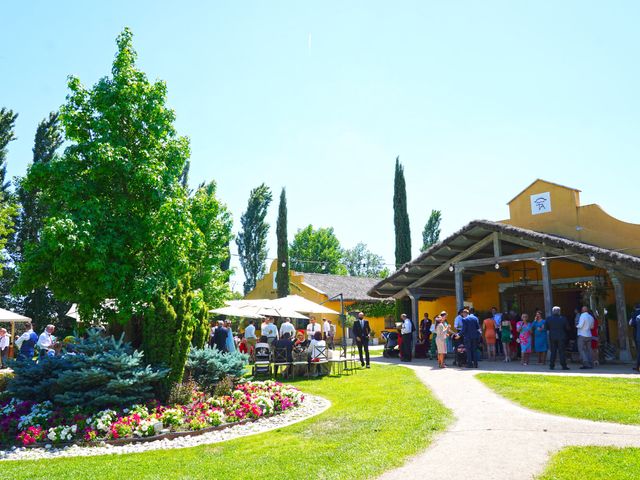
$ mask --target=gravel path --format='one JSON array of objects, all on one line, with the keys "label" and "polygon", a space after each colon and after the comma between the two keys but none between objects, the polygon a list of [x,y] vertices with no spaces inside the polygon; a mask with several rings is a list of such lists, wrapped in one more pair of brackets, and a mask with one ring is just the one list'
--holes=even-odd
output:
[{"label": "gravel path", "polygon": [[307,419],[323,412],[331,406],[330,401],[321,397],[305,394],[305,400],[301,406],[289,410],[282,414],[267,418],[258,419],[257,421],[195,436],[180,437],[172,440],[167,439],[144,443],[134,443],[126,445],[116,446],[109,445],[93,447],[70,446],[59,449],[49,448],[51,449],[39,448],[35,449],[17,448],[6,451],[0,451],[0,460],[31,460],[47,458],[135,453],[153,450],[194,447],[200,445],[217,443],[245,436],[257,434],[284,427]]},{"label": "gravel path", "polygon": [[[423,478],[447,480],[469,478],[500,480],[531,479],[542,472],[551,455],[564,447],[573,445],[630,446],[640,447],[640,426],[633,426],[568,418],[535,412],[516,405],[496,394],[474,377],[478,370],[461,370],[456,368],[436,369],[431,362],[419,361],[406,365],[415,371],[417,375],[447,407],[453,410],[456,420],[444,433],[440,434],[426,451],[408,460],[404,466],[385,473],[379,478],[385,480]],[[603,376],[628,376],[623,374],[630,370],[626,367],[608,367],[609,372]],[[482,362],[486,371],[506,366]],[[552,373],[532,366],[526,367],[529,373]],[[521,366],[509,366],[507,370],[518,371]],[[592,370],[588,375],[599,375]]]}]

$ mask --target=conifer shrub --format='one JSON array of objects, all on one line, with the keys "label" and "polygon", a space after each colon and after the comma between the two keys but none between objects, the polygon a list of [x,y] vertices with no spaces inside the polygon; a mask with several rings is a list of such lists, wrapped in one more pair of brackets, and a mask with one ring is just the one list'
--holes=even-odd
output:
[{"label": "conifer shrub", "polygon": [[224,353],[217,349],[206,346],[202,349],[194,348],[190,350],[186,364],[186,368],[191,378],[204,390],[209,391],[213,391],[222,378],[226,376],[239,377],[243,375],[248,361],[248,355],[240,353],[237,351],[230,353]]},{"label": "conifer shrub", "polygon": [[113,337],[105,337],[92,330],[86,339],[79,342],[75,349],[78,353],[52,357],[44,357],[37,363],[22,361],[13,362],[12,367],[16,376],[8,383],[7,391],[11,396],[21,400],[28,400],[37,402],[50,401],[56,406],[60,407],[81,405],[88,408],[125,407],[152,399],[157,386],[168,374],[168,369],[156,368],[146,365],[142,351],[133,351],[130,344],[123,341],[123,336],[118,341]]}]

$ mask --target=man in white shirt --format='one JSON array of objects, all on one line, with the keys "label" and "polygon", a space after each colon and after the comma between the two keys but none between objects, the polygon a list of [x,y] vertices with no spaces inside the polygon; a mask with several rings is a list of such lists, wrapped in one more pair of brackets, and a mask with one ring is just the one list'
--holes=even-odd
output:
[{"label": "man in white shirt", "polygon": [[323,336],[329,349],[333,350],[334,348],[335,327],[328,318],[323,318],[323,324],[322,328],[323,332]]},{"label": "man in white shirt", "polygon": [[306,330],[307,332],[307,337],[310,342],[313,338],[315,333],[318,332],[322,333],[321,331],[321,327],[320,325],[316,323],[316,321],[315,317],[311,317],[310,322],[307,326]]},{"label": "man in white shirt", "polygon": [[591,330],[594,324],[594,318],[589,312],[587,307],[583,305],[577,327],[577,334],[578,348],[583,365],[579,369],[593,369],[593,364],[591,344],[592,337]]},{"label": "man in white shirt", "polygon": [[5,328],[0,328],[0,354],[1,364],[0,369],[7,369],[7,360],[9,348],[9,337]]},{"label": "man in white shirt", "polygon": [[53,350],[53,346],[56,338],[52,335],[55,329],[55,326],[51,324],[46,326],[45,330],[43,332],[39,337],[37,344],[41,357],[48,355],[49,351]]},{"label": "man in white shirt", "polygon": [[412,359],[412,350],[413,330],[414,328],[413,323],[405,313],[401,315],[402,324],[401,328],[402,342],[402,356],[401,360],[405,362],[410,362]]},{"label": "man in white shirt", "polygon": [[248,347],[249,354],[251,359],[255,359],[255,347],[257,342],[256,329],[254,324],[254,320],[250,319],[248,325],[245,329],[244,333],[244,337],[246,340]]},{"label": "man in white shirt", "polygon": [[281,324],[280,329],[280,338],[283,338],[285,333],[289,333],[289,338],[291,339],[295,339],[295,328],[291,322],[290,318],[285,318],[285,321]]},{"label": "man in white shirt", "polygon": [[266,325],[261,333],[262,335],[267,337],[267,342],[272,348],[278,338],[278,331],[277,327],[273,324],[273,318],[269,317]]}]

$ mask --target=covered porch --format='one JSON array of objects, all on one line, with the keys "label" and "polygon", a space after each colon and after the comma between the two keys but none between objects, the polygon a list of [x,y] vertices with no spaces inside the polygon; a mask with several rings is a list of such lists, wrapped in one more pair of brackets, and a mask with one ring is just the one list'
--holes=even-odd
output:
[{"label": "covered porch", "polygon": [[434,315],[443,309],[456,310],[471,304],[478,311],[487,311],[494,305],[500,310],[532,314],[538,308],[548,317],[554,305],[561,306],[563,316],[573,319],[573,309],[585,304],[599,313],[601,323],[607,318],[603,332],[604,340],[615,347],[615,353],[621,361],[631,360],[627,304],[640,300],[640,258],[617,251],[598,247],[562,237],[489,221],[474,221],[426,251],[372,288],[368,293],[375,297],[410,298],[412,307],[411,316],[418,322],[424,310]]}]

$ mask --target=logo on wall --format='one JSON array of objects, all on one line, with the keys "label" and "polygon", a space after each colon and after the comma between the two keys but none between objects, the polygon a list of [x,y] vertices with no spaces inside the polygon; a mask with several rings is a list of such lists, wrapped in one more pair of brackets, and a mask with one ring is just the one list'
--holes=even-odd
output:
[{"label": "logo on wall", "polygon": [[531,205],[531,211],[533,215],[551,212],[551,207],[550,192],[545,192],[545,193],[530,195]]}]

